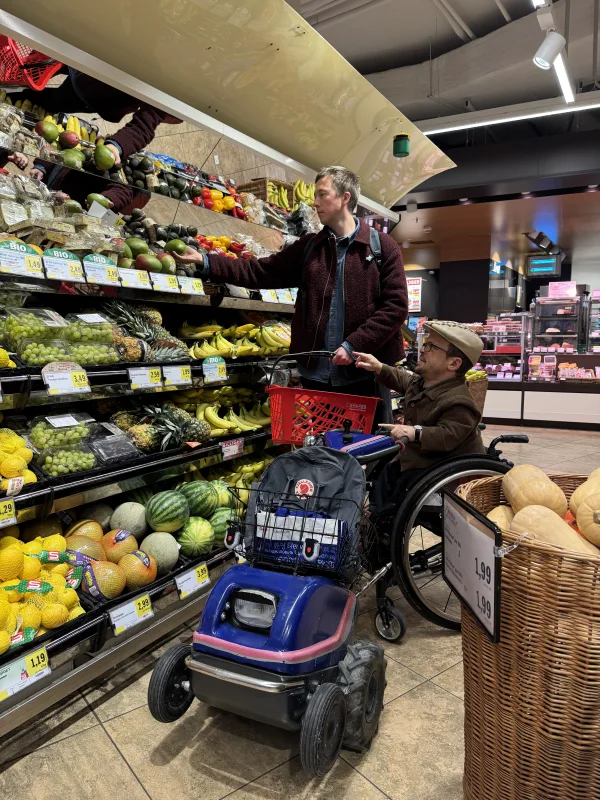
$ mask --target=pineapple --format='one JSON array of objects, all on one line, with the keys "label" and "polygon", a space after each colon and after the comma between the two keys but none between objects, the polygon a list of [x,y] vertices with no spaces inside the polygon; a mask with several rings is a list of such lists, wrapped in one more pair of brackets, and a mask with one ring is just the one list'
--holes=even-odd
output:
[{"label": "pineapple", "polygon": [[162,316],[158,310],[144,305],[138,305],[137,309],[139,313],[151,322],[159,326],[162,325]]},{"label": "pineapple", "polygon": [[155,451],[159,447],[160,443],[159,433],[153,425],[147,424],[137,424],[130,427],[127,433],[133,443],[141,452],[148,453]]},{"label": "pineapple", "polygon": [[111,422],[123,431],[126,432],[138,423],[138,418],[132,412],[126,411],[119,411],[112,415],[110,419]]},{"label": "pineapple", "polygon": [[[154,352],[158,352],[161,357],[154,359],[167,361],[184,358],[189,359],[188,349],[183,342],[170,334],[166,329],[150,320],[136,309],[119,300],[114,300],[106,305],[105,310],[118,326],[124,327],[131,336],[142,340],[151,346]],[[166,352],[169,347],[173,352]]]},{"label": "pineapple", "polygon": [[202,443],[208,441],[211,435],[211,429],[209,424],[202,420],[197,420],[192,418],[184,428],[184,441],[197,442]]}]

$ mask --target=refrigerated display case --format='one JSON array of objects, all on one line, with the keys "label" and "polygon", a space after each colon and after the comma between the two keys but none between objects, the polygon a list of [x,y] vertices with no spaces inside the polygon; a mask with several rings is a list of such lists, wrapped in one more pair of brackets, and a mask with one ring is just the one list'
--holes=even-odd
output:
[{"label": "refrigerated display case", "polygon": [[600,290],[594,290],[590,302],[590,310],[588,336],[588,352],[600,355]]},{"label": "refrigerated display case", "polygon": [[569,298],[554,298],[540,297],[536,298],[534,313],[532,341],[532,351],[536,353],[572,353],[585,352],[589,323],[589,300],[586,294]]}]

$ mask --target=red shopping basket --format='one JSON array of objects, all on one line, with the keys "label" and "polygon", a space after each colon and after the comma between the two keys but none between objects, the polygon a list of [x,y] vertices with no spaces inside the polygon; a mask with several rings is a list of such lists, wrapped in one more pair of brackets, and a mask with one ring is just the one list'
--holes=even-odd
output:
[{"label": "red shopping basket", "polygon": [[305,435],[318,434],[342,427],[344,420],[351,420],[351,429],[367,433],[371,433],[375,411],[380,398],[357,396],[317,390],[310,390],[299,387],[291,388],[273,385],[267,390],[270,396],[272,440],[279,443],[303,445]]},{"label": "red shopping basket", "polygon": [[27,86],[35,90],[40,91],[45,88],[50,78],[62,68],[63,64],[31,48],[5,36],[0,35],[0,83],[6,85]]}]

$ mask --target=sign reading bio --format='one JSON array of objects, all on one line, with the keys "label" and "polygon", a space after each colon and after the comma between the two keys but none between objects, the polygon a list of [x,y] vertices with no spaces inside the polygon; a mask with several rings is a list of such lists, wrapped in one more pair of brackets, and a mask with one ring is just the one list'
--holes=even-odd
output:
[{"label": "sign reading bio", "polygon": [[422,278],[407,278],[408,302],[408,309],[409,313],[420,312],[421,310],[422,286]]}]

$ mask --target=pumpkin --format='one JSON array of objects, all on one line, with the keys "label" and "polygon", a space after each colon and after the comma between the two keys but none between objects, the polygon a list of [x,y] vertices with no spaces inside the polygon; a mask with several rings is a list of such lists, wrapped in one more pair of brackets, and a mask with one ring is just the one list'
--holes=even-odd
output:
[{"label": "pumpkin", "polygon": [[549,478],[541,469],[532,465],[519,465],[510,470],[503,478],[502,487],[505,495],[516,514],[529,505],[544,506],[550,509],[560,517],[562,521],[567,511],[567,502],[564,492],[555,484]]},{"label": "pumpkin", "polygon": [[506,530],[509,529],[514,517],[514,513],[509,505],[501,505],[492,509],[486,516],[502,529]]},{"label": "pumpkin", "polygon": [[530,505],[516,513],[512,522],[510,529],[513,533],[520,534],[527,532],[533,535],[536,540],[590,555],[600,556],[600,550],[573,530],[563,519],[550,509],[545,506],[537,505]]},{"label": "pumpkin", "polygon": [[600,484],[598,484],[596,493],[588,494],[578,507],[577,516],[577,525],[583,536],[592,543],[600,547]]},{"label": "pumpkin", "polygon": [[569,510],[576,519],[579,505],[589,494],[593,494],[600,491],[600,472],[596,477],[592,478],[593,474],[573,492],[569,502]]}]

